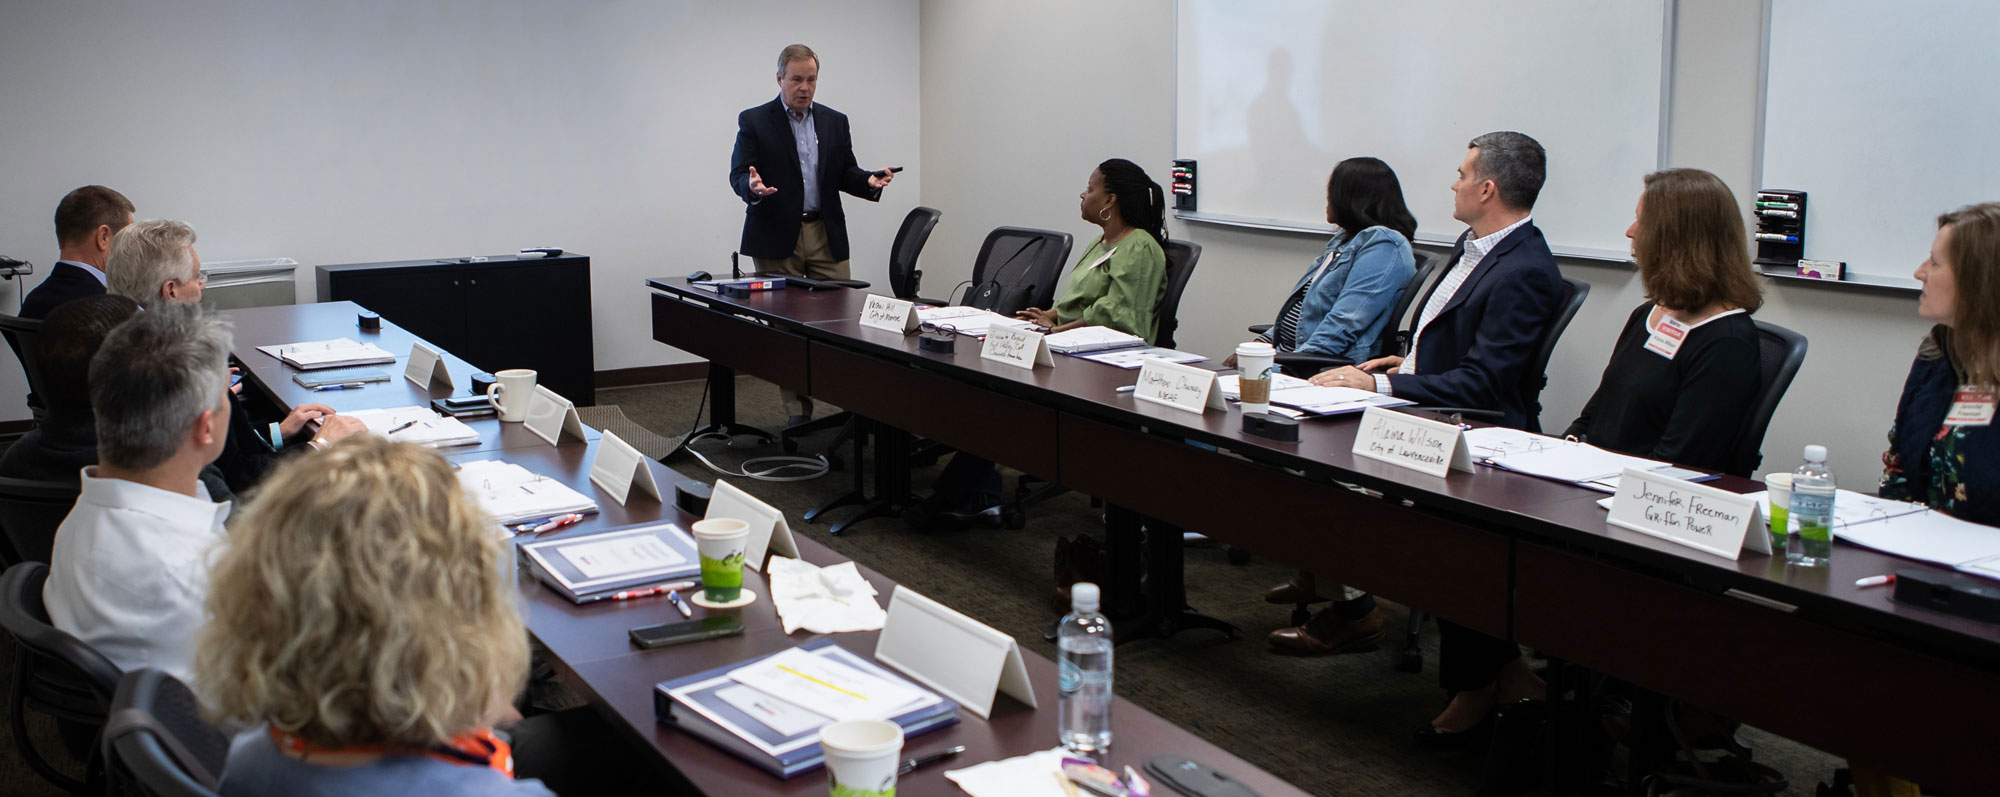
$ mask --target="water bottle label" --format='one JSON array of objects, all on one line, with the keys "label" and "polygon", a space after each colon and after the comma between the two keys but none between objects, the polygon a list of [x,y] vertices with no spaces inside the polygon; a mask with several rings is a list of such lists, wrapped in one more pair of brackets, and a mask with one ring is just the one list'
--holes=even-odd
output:
[{"label": "water bottle label", "polygon": [[1059,692],[1068,693],[1074,693],[1079,689],[1082,683],[1082,674],[1080,668],[1072,662],[1066,659],[1059,659],[1058,666],[1058,686]]},{"label": "water bottle label", "polygon": [[1791,509],[1792,514],[1808,517],[1818,517],[1832,514],[1835,496],[1832,492],[1818,493],[1794,489],[1792,496]]}]

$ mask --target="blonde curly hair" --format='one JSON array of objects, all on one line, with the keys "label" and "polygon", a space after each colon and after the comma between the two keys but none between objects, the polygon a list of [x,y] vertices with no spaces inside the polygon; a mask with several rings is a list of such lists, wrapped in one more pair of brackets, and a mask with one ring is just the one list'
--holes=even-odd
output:
[{"label": "blonde curly hair", "polygon": [[200,634],[195,670],[211,720],[221,723],[265,723],[329,749],[379,743],[391,749],[422,749],[489,723],[522,688],[528,663],[527,639],[509,572],[509,548],[462,489],[449,464],[434,451],[359,434],[312,456],[299,457],[273,473],[232,530],[213,570],[206,606],[211,619]]}]

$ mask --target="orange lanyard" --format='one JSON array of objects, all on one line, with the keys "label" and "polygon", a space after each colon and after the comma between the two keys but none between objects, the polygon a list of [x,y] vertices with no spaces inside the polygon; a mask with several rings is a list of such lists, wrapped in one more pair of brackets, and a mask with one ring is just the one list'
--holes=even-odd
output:
[{"label": "orange lanyard", "polygon": [[[421,755],[456,764],[490,767],[512,779],[514,772],[510,745],[498,737],[489,729],[484,728],[454,736],[446,742],[421,751]],[[276,744],[304,760],[313,754],[400,754],[381,745],[362,745],[339,748],[327,748],[316,745],[296,735],[273,727],[269,729],[271,737]]]}]

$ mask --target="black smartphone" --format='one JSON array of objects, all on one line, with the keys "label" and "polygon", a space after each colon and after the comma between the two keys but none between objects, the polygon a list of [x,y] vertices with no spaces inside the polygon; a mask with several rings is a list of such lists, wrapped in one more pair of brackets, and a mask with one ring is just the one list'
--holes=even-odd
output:
[{"label": "black smartphone", "polygon": [[647,649],[722,637],[739,635],[743,633],[743,627],[738,617],[727,615],[718,615],[683,622],[637,627],[630,629],[629,634],[634,644],[640,648]]},{"label": "black smartphone", "polygon": [[243,377],[241,373],[233,373],[231,376],[230,386],[234,387],[242,381]]}]

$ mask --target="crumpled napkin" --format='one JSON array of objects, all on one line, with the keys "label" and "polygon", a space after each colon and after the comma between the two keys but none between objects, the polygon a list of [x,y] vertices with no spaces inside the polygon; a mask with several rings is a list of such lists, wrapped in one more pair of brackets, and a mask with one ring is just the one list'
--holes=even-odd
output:
[{"label": "crumpled napkin", "polygon": [[799,560],[780,556],[772,556],[767,571],[772,600],[788,635],[802,628],[817,634],[878,630],[884,626],[886,614],[876,600],[877,591],[859,572],[854,562],[850,561],[822,568]]},{"label": "crumpled napkin", "polygon": [[1064,797],[1061,772],[1062,760],[1068,753],[1063,747],[1011,758],[987,762],[963,769],[947,771],[943,774],[971,797]]}]

